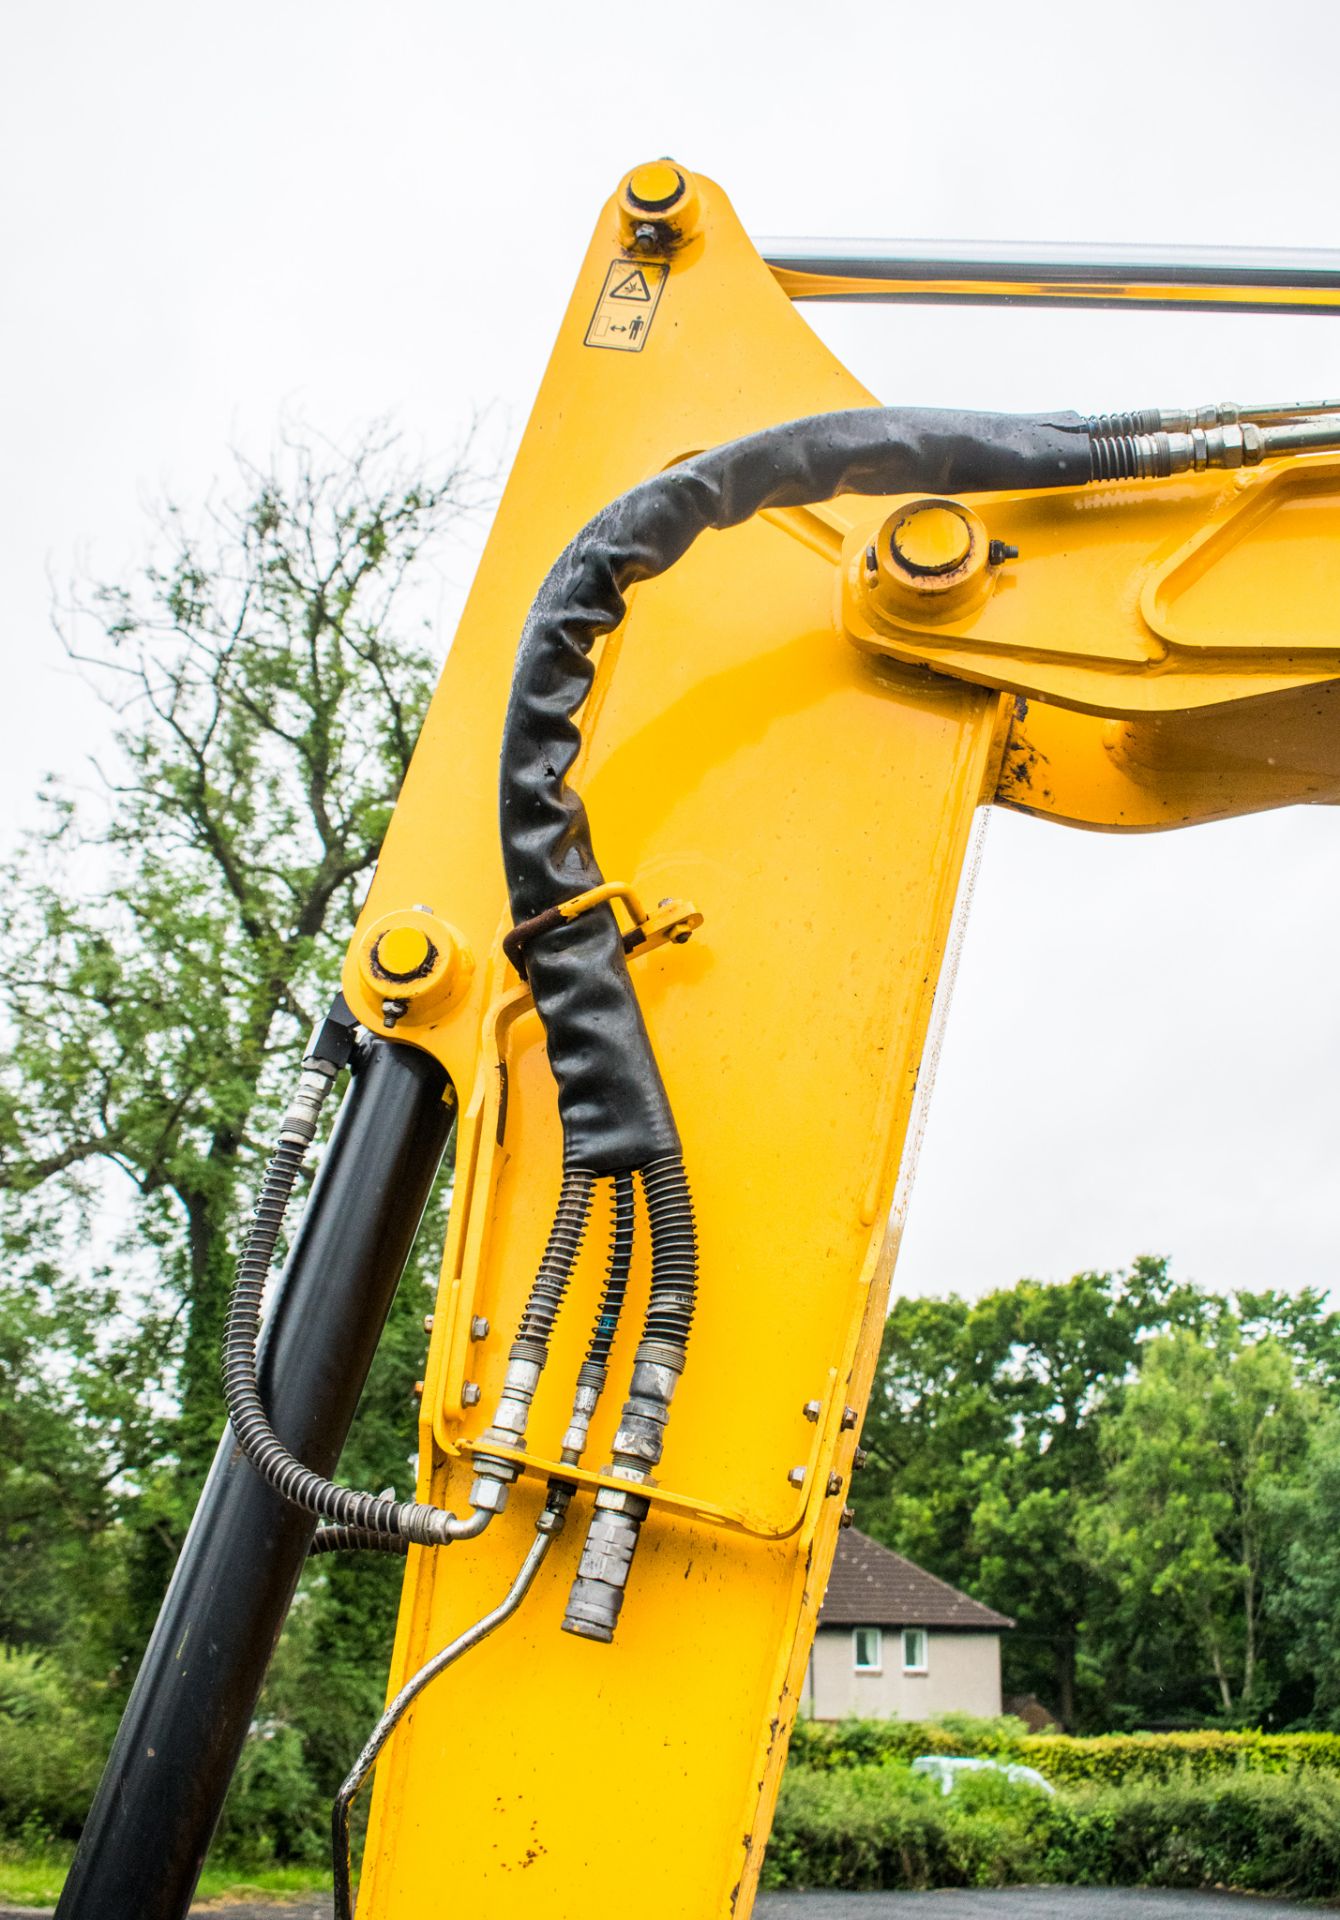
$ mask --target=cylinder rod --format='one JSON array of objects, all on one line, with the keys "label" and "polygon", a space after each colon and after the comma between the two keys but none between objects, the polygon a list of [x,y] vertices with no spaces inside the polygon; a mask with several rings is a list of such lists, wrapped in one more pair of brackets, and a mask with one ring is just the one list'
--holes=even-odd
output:
[{"label": "cylinder rod", "polygon": [[[59,1920],[184,1920],[316,1523],[264,1485],[225,1430],[90,1811],[57,1911]],[[274,1427],[297,1456],[325,1475],[334,1471],[449,1134],[452,1110],[444,1101],[448,1083],[439,1064],[417,1048],[371,1039],[354,1052],[350,1082],[267,1320],[259,1376]]]},{"label": "cylinder rod", "polygon": [[1340,252],[1331,250],[1108,245],[1100,246],[982,241],[790,239],[757,241],[758,249],[789,298],[857,301],[1086,306],[1340,314]]}]

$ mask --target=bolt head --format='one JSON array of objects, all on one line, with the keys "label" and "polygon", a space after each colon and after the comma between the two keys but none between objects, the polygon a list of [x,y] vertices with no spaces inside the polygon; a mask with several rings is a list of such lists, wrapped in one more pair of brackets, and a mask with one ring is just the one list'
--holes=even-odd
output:
[{"label": "bolt head", "polygon": [[478,1342],[487,1338],[490,1331],[490,1322],[485,1316],[476,1316],[472,1318],[470,1329],[470,1337],[472,1341]]},{"label": "bolt head", "polygon": [[855,1429],[858,1419],[858,1413],[854,1407],[848,1405],[844,1407],[841,1422],[841,1431],[849,1431]]},{"label": "bolt head", "polygon": [[842,1491],[844,1483],[843,1478],[840,1474],[833,1472],[828,1477],[826,1488],[826,1497],[834,1497]]},{"label": "bolt head", "polygon": [[425,1382],[421,1379],[415,1381],[413,1386],[412,1393],[415,1400],[421,1399],[424,1391]]},{"label": "bolt head", "polygon": [[854,1452],[852,1462],[853,1469],[858,1471],[865,1469],[868,1464],[869,1456],[867,1449],[857,1447]]},{"label": "bolt head", "polygon": [[802,1464],[792,1468],[787,1475],[788,1484],[797,1489],[803,1487],[806,1477],[806,1469]]},{"label": "bolt head", "polygon": [[804,1403],[802,1410],[803,1416],[809,1423],[817,1423],[823,1406],[818,1399],[812,1399]]},{"label": "bolt head", "polygon": [[478,1404],[481,1398],[481,1389],[477,1382],[467,1382],[462,1386],[461,1395],[461,1405],[467,1409]]},{"label": "bolt head", "polygon": [[423,1323],[423,1329],[426,1334],[431,1334],[433,1330],[435,1322],[435,1317],[433,1313],[429,1313],[424,1316]]},{"label": "bolt head", "polygon": [[851,1526],[854,1520],[854,1510],[849,1506],[844,1506],[840,1518],[840,1527],[845,1529]]}]

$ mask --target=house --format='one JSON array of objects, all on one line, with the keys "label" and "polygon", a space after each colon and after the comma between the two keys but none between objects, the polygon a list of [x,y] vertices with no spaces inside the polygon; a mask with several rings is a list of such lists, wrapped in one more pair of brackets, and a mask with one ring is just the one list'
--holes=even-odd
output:
[{"label": "house", "polygon": [[1015,1623],[852,1528],[842,1533],[821,1614],[809,1668],[805,1709],[816,1719],[835,1720],[850,1716],[919,1720],[952,1711],[991,1717],[1001,1712],[1000,1636]]}]

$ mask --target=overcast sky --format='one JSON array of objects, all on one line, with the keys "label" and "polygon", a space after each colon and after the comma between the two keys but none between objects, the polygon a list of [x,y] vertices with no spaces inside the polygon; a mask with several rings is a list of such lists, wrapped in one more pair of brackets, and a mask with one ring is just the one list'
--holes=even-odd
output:
[{"label": "overcast sky", "polygon": [[[512,439],[520,431],[599,206],[629,165],[666,151],[723,183],[752,233],[1339,246],[1334,90],[1340,14],[1322,0],[949,5],[797,0],[458,5],[446,0],[228,0],[228,4],[51,0],[7,10],[0,93],[0,368],[4,454],[0,522],[6,747],[0,778],[8,843],[48,767],[78,777],[106,722],[67,671],[49,629],[49,575],[127,576],[145,549],[145,502],[201,499],[238,444],[262,456],[285,409],[334,434],[389,412],[428,453],[452,448],[472,410],[490,406]],[[1210,1285],[1335,1284],[1340,1275],[1340,998],[1336,990],[1338,815],[1297,809],[1249,821],[1124,841],[993,815],[896,1282],[905,1292],[968,1290],[1166,1251],[1180,1272]],[[1340,388],[1340,320],[809,307],[811,322],[885,401],[1079,410],[1333,392]],[[442,588],[443,645],[469,564],[455,561]]]}]

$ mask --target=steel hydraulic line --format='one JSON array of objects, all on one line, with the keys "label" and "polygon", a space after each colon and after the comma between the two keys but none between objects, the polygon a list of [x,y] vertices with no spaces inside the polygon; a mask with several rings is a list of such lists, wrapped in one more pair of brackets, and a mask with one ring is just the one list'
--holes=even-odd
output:
[{"label": "steel hydraulic line", "polygon": [[[390,1736],[412,1702],[431,1681],[505,1621],[525,1597],[553,1538],[562,1530],[573,1489],[551,1481],[537,1525],[537,1537],[505,1601],[432,1658],[402,1687],[386,1710],[339,1790],[332,1812],[332,1859],[335,1890],[335,1920],[352,1920],[349,1827],[352,1803]],[[633,1194],[631,1177],[621,1176],[615,1181],[614,1210],[608,1272],[591,1337],[588,1357],[581,1370],[563,1451],[565,1464],[580,1464],[590,1420],[605,1383],[607,1358],[617,1328],[627,1284],[633,1239]],[[376,1535],[330,1542],[330,1547],[381,1545]],[[388,1541],[383,1550],[404,1550],[404,1543]],[[332,1527],[322,1530],[332,1535],[354,1531]]]},{"label": "steel hydraulic line", "polygon": [[552,1542],[561,1531],[570,1494],[567,1488],[552,1488],[536,1523],[537,1534],[509,1591],[500,1604],[437,1653],[416,1672],[391,1701],[338,1791],[332,1815],[332,1854],[335,1920],[353,1920],[350,1845],[350,1819],[353,1801],[402,1717],[421,1692],[437,1677],[496,1630],[517,1610],[529,1591]]},{"label": "steel hydraulic line", "polygon": [[1131,246],[1092,247],[1050,243],[800,238],[760,240],[756,245],[783,291],[793,300],[906,303],[1040,305],[1340,315],[1340,252],[1310,249]]}]

